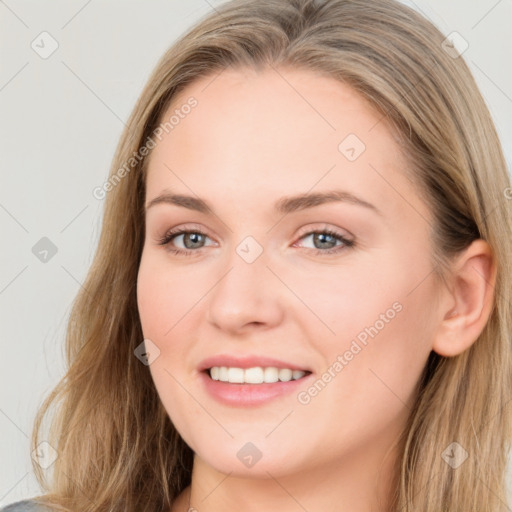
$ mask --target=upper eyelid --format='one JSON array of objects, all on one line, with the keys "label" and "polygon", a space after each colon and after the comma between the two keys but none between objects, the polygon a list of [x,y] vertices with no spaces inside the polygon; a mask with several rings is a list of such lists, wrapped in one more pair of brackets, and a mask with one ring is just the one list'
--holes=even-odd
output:
[{"label": "upper eyelid", "polygon": [[[347,234],[339,233],[341,236],[348,237],[354,236],[347,230],[342,228],[334,227],[327,223],[323,223],[320,227],[306,227],[300,230],[298,236],[302,237],[307,234],[311,234],[313,232],[321,232],[325,230],[338,232],[339,231],[345,232]],[[163,235],[173,232],[176,234],[183,234],[179,231],[192,232],[200,232],[208,236],[210,236],[207,229],[203,229],[199,224],[187,224],[182,226],[178,225],[177,227],[171,228],[165,231]]]}]

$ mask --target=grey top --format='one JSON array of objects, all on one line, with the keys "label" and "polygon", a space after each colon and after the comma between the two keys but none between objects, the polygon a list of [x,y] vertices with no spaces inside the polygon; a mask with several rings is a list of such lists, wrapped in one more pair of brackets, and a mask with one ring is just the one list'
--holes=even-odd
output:
[{"label": "grey top", "polygon": [[0,512],[47,512],[52,510],[30,499],[26,500],[18,501],[8,505],[6,507],[0,508]]}]

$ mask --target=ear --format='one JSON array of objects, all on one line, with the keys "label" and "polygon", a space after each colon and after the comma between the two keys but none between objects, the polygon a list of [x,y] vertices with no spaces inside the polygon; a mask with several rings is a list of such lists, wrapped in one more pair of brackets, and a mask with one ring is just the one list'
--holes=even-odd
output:
[{"label": "ear", "polygon": [[493,306],[496,277],[496,267],[491,248],[488,243],[481,239],[477,239],[454,261],[451,274],[448,279],[449,289],[443,290],[445,298],[440,304],[446,304],[441,312],[442,319],[434,338],[432,349],[440,355],[448,357],[458,355],[470,347],[477,339],[483,330],[489,318]]}]

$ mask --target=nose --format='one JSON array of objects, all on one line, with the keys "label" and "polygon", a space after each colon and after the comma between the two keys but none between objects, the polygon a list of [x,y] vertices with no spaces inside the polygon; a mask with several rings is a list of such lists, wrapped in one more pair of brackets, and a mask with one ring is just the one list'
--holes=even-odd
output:
[{"label": "nose", "polygon": [[244,247],[242,243],[237,249],[233,251],[225,261],[216,283],[206,298],[209,302],[207,309],[207,320],[216,327],[233,334],[255,328],[263,329],[274,327],[283,321],[286,300],[290,299],[286,292],[286,288],[282,281],[277,277],[275,269],[270,268],[271,263],[264,250],[253,262],[251,257],[247,257],[243,250]]}]

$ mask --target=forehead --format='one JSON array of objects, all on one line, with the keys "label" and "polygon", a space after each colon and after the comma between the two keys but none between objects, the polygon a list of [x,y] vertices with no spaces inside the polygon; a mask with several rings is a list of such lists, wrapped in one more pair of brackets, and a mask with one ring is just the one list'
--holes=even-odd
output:
[{"label": "forehead", "polygon": [[[249,191],[261,201],[269,201],[271,192],[303,193],[312,189],[343,188],[353,192],[364,192],[371,202],[396,201],[398,197],[390,184],[394,184],[406,195],[412,192],[404,177],[407,164],[400,147],[382,115],[351,87],[331,77],[300,69],[270,69],[260,70],[227,68],[218,73],[202,77],[190,84],[175,97],[160,122],[165,123],[174,115],[175,122],[156,144],[148,161],[147,196],[154,196],[167,187],[183,193],[231,199],[238,197],[243,201],[244,192]],[[183,108],[193,98],[197,104],[192,108]]]},{"label": "forehead", "polygon": [[[215,122],[218,128],[224,126],[223,119],[228,119],[245,125],[248,130],[256,120],[262,137],[280,130],[282,134],[289,133],[297,136],[303,127],[310,137],[312,129],[320,135],[327,134],[345,128],[340,125],[340,113],[351,127],[362,132],[372,130],[378,122],[387,131],[383,116],[376,112],[369,102],[350,86],[331,77],[310,70],[290,68],[267,68],[260,70],[245,68],[236,69],[226,68],[219,72],[198,78],[175,95],[164,117],[164,121],[192,97],[198,101],[198,108],[194,108],[194,116],[198,123],[205,121]],[[302,118],[300,124],[289,124],[290,116]]]}]

